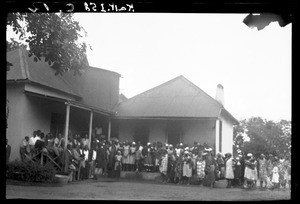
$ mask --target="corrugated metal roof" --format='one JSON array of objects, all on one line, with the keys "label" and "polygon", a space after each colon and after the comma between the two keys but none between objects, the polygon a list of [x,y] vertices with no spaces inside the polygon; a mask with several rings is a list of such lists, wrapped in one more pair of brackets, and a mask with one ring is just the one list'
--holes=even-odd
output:
[{"label": "corrugated metal roof", "polygon": [[21,48],[8,52],[7,53],[7,61],[13,64],[13,65],[7,73],[7,80],[22,80],[26,79],[30,81],[59,90],[72,95],[80,96],[74,87],[70,86],[70,84],[66,82],[63,77],[59,75],[55,76],[55,72],[43,59],[40,61],[34,62],[34,56],[28,57],[28,51]]},{"label": "corrugated metal roof", "polygon": [[184,77],[183,76],[179,76],[161,85],[142,93],[123,102],[116,108],[116,112],[117,117],[139,117],[143,118],[148,117],[203,117],[207,118],[215,117],[219,117],[221,110],[223,107],[222,105],[198,87]]}]

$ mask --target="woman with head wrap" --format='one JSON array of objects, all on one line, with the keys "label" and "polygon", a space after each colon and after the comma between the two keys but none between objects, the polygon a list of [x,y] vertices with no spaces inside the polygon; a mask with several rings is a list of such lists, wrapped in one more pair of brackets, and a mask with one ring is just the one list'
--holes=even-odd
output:
[{"label": "woman with head wrap", "polygon": [[129,158],[129,165],[128,163],[129,169],[127,170],[131,171],[135,171],[135,165],[136,149],[137,149],[135,141],[134,143],[133,141],[131,147],[130,145]]},{"label": "woman with head wrap", "polygon": [[203,156],[201,151],[198,151],[198,154],[196,160],[196,176],[200,184],[202,184],[203,180],[205,176],[205,161],[204,156]]},{"label": "woman with head wrap", "polygon": [[203,184],[206,186],[210,186],[208,187],[213,188],[215,181],[215,171],[216,163],[214,157],[212,155],[212,148],[205,148],[205,154],[204,152],[206,164],[205,169],[206,176]]},{"label": "woman with head wrap", "polygon": [[183,166],[183,156],[184,152],[182,151],[178,154],[180,155],[176,158],[175,165],[175,175],[174,182],[178,184],[181,184],[182,182]]},{"label": "woman with head wrap", "polygon": [[249,153],[248,152],[247,157],[245,161],[245,170],[244,174],[245,186],[243,187],[247,187],[252,188],[254,185],[255,176],[254,173],[255,165],[253,159],[253,157],[252,153]]},{"label": "woman with head wrap", "polygon": [[220,173],[220,175],[219,179],[223,179],[225,176],[225,161],[224,161],[222,153],[219,152],[217,155],[216,161],[217,167],[217,169]]},{"label": "woman with head wrap", "polygon": [[123,145],[122,165],[122,170],[125,171],[129,171],[129,160],[130,146],[129,142],[126,140],[124,147]]},{"label": "woman with head wrap", "polygon": [[192,175],[192,169],[193,165],[191,155],[191,153],[186,150],[184,153],[183,168],[183,177],[185,181],[186,179],[188,186],[190,183],[190,182]]},{"label": "woman with head wrap", "polygon": [[162,182],[165,183],[167,182],[167,178],[168,162],[168,154],[167,150],[164,149],[162,153],[162,156],[159,163],[160,163],[160,167],[159,169],[161,174]]}]

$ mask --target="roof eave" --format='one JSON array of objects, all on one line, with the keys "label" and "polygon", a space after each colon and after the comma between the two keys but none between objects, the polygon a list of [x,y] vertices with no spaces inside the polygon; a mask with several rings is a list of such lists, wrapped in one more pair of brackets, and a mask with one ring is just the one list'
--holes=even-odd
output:
[{"label": "roof eave", "polygon": [[223,115],[226,117],[228,117],[233,123],[233,125],[238,125],[239,123],[239,121],[235,118],[223,107],[220,112],[220,116]]},{"label": "roof eave", "polygon": [[159,116],[120,116],[116,115],[116,119],[125,120],[134,120],[138,119],[145,120],[215,120],[218,118],[216,117],[173,117],[167,116],[169,117]]}]

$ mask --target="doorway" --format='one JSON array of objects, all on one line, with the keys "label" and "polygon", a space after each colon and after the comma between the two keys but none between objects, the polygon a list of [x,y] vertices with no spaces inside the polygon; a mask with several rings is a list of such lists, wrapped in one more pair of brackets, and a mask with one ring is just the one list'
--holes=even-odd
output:
[{"label": "doorway", "polygon": [[167,142],[168,144],[172,144],[174,147],[181,142],[182,138],[182,130],[181,125],[179,121],[171,121],[173,122],[168,122],[167,129]]},{"label": "doorway", "polygon": [[145,146],[147,143],[149,139],[149,127],[145,125],[138,125],[135,127],[134,136],[134,140],[136,143],[139,142],[141,143],[141,145]]}]

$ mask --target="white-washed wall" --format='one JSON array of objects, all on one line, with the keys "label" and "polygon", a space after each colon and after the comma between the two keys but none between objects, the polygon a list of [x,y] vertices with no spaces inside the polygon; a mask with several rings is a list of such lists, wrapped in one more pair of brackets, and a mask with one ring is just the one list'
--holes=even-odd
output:
[{"label": "white-washed wall", "polygon": [[[210,145],[214,148],[215,144],[215,120],[182,120],[181,122],[182,130],[183,128],[182,142],[189,145],[193,145],[194,141],[199,142],[202,144],[205,142]],[[147,121],[149,128],[149,142],[155,142],[159,141],[165,144],[166,138],[166,126],[167,120],[155,120],[151,121]],[[132,137],[134,133],[134,129],[136,124],[134,121],[128,120],[119,120],[119,139],[122,141],[128,140],[132,141],[133,139]]]},{"label": "white-washed wall", "polygon": [[9,101],[9,116],[7,121],[6,138],[8,139],[8,143],[11,147],[11,154],[9,160],[10,161],[12,161],[18,158],[19,158],[19,149],[22,138],[25,137],[23,130],[25,117],[23,111],[25,111],[25,106],[24,102],[25,98],[23,91],[24,87],[24,84],[16,84],[12,85],[8,85],[7,88],[7,98]]},{"label": "white-washed wall", "polygon": [[222,121],[222,153],[228,153],[228,152],[232,154],[233,150],[233,123],[229,121],[229,120],[224,117],[221,116],[220,118]]},{"label": "white-washed wall", "polygon": [[193,145],[194,141],[199,142],[202,144],[205,142],[206,143],[213,147],[215,146],[215,120],[187,120],[182,122],[183,132],[183,142],[189,145]]}]

